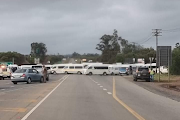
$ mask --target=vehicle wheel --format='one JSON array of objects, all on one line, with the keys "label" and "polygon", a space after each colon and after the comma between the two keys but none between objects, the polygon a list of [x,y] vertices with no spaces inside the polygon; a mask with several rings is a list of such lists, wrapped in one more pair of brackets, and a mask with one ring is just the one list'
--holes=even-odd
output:
[{"label": "vehicle wheel", "polygon": [[66,72],[65,70],[65,74],[68,74],[67,70]]},{"label": "vehicle wheel", "polygon": [[137,78],[132,79],[135,81],[137,81]]},{"label": "vehicle wheel", "polygon": [[79,71],[76,73],[79,75],[82,73]]},{"label": "vehicle wheel", "polygon": [[45,78],[41,77],[40,82],[41,83],[43,83],[44,79]]},{"label": "vehicle wheel", "polygon": [[108,74],[105,72],[102,74],[105,76]]},{"label": "vehicle wheel", "polygon": [[89,72],[89,75],[92,75],[92,72]]},{"label": "vehicle wheel", "polygon": [[54,70],[53,74],[57,74]]},{"label": "vehicle wheel", "polygon": [[114,75],[113,71],[111,74],[112,75]]},{"label": "vehicle wheel", "polygon": [[17,82],[13,82],[13,84],[17,84]]},{"label": "vehicle wheel", "polygon": [[31,78],[28,78],[27,84],[30,84],[31,82]]},{"label": "vehicle wheel", "polygon": [[150,82],[150,79],[146,79],[146,82]]}]

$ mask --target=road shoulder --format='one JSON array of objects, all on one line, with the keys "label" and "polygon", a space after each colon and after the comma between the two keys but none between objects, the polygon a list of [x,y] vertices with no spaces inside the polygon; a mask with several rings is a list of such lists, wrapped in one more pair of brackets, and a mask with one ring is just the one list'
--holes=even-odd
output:
[{"label": "road shoulder", "polygon": [[131,82],[132,82],[137,85],[153,93],[169,98],[176,101],[180,102],[180,94],[179,94],[180,92],[169,89],[162,87],[162,85],[166,85],[167,83],[150,82],[140,81],[134,82],[132,76],[123,76],[124,78]]}]

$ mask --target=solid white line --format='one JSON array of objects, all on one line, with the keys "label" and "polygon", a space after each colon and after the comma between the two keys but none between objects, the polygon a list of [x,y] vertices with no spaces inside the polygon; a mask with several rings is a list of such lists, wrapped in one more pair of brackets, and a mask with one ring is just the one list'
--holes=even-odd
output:
[{"label": "solid white line", "polygon": [[64,77],[62,81],[47,95],[46,94],[46,98],[45,96],[33,109],[30,109],[32,110],[28,112],[21,120],[26,120],[38,107],[51,95],[63,82],[70,76],[65,77],[67,78]]},{"label": "solid white line", "polygon": [[107,92],[109,94],[113,94],[111,92]]},{"label": "solid white line", "polygon": [[106,91],[108,89],[102,89]]}]

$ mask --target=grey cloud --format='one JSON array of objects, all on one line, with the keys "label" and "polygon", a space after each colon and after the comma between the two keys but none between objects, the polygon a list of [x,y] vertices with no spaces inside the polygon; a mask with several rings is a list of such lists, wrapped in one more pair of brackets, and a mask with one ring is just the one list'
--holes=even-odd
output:
[{"label": "grey cloud", "polygon": [[[179,23],[180,19],[179,15],[180,13],[180,9],[179,7],[180,1],[176,0],[168,1],[170,0],[143,0],[145,1],[139,0],[92,0],[0,0],[0,41],[4,44],[1,48],[1,51],[15,51],[26,54],[30,54],[30,43],[35,42],[43,42],[47,44],[49,54],[57,54],[55,53],[66,54],[71,53],[75,51],[81,53],[85,53],[100,52],[95,49],[96,45],[99,41],[100,37],[105,34],[112,34],[113,29],[117,29],[120,36],[132,42],[141,41],[145,40],[149,35],[152,31],[153,28],[158,28],[167,29],[176,28],[180,27]],[[178,42],[180,37],[178,32],[172,33],[167,33],[163,32],[162,34],[163,36],[159,38],[160,45],[173,45]],[[143,44],[146,47],[155,47],[155,37]]]}]

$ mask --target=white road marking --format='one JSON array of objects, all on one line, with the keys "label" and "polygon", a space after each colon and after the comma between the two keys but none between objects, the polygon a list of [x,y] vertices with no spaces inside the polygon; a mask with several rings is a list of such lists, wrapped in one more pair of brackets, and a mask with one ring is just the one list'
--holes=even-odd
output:
[{"label": "white road marking", "polygon": [[4,90],[6,89],[2,89],[0,90]]},{"label": "white road marking", "polygon": [[102,87],[104,86],[99,86]]},{"label": "white road marking", "polygon": [[99,86],[101,84],[96,84]]},{"label": "white road marking", "polygon": [[70,76],[68,76],[65,78],[64,76],[63,81],[61,77],[61,81],[62,80],[54,89],[40,101],[33,109],[30,109],[32,110],[28,112],[21,120],[26,120],[38,107],[51,95],[63,82]]},{"label": "white road marking", "polygon": [[103,90],[107,91],[105,90],[108,90],[104,88]]},{"label": "white road marking", "polygon": [[110,92],[106,92],[110,95],[113,93]]},{"label": "white road marking", "polygon": [[13,87],[15,86],[11,86],[9,87]]}]

